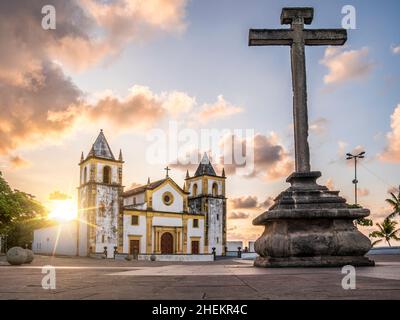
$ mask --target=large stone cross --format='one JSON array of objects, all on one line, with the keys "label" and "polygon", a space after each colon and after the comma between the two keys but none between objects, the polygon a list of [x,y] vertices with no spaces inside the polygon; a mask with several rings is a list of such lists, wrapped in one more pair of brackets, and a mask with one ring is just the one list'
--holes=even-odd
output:
[{"label": "large stone cross", "polygon": [[291,46],[291,65],[292,75],[293,97],[294,134],[295,146],[295,166],[296,172],[310,172],[310,160],[308,140],[307,90],[306,86],[305,45],[343,45],[347,39],[347,33],[345,29],[304,29],[304,24],[311,24],[313,17],[313,8],[283,8],[281,15],[281,24],[291,24],[291,29],[250,29],[249,34],[249,46],[279,45],[287,45]]}]

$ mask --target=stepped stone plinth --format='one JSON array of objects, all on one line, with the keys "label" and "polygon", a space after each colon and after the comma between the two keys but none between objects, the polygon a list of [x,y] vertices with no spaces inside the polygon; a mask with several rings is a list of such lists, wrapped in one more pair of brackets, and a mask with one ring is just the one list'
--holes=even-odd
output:
[{"label": "stepped stone plinth", "polygon": [[330,191],[327,187],[319,185],[315,182],[322,174],[317,171],[302,173],[294,173],[286,179],[291,185],[288,189],[279,194],[271,208],[253,220],[253,225],[265,225],[265,231],[255,243],[255,250],[259,255],[254,264],[259,267],[318,267],[325,266],[329,267],[346,265],[361,266],[371,266],[375,263],[364,256],[372,246],[369,239],[359,231],[355,225],[354,220],[368,216],[370,210],[362,208],[353,208],[346,204],[346,200],[339,196],[339,191]]}]

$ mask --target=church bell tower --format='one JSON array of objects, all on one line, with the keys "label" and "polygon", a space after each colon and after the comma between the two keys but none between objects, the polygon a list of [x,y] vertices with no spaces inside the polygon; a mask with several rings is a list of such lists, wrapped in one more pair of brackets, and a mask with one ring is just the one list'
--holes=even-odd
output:
[{"label": "church bell tower", "polygon": [[206,153],[205,153],[194,175],[190,177],[188,171],[185,180],[185,186],[189,194],[189,211],[195,213],[201,213],[205,214],[205,252],[211,253],[214,247],[217,255],[221,255],[225,254],[226,240],[226,210],[225,181],[226,179],[224,169],[222,171],[221,177],[217,175]]},{"label": "church bell tower", "polygon": [[121,214],[122,204],[122,173],[123,163],[121,150],[117,160],[114,156],[102,130],[101,130],[90,151],[86,157],[82,153],[80,163],[80,181],[78,189],[78,255],[82,256],[86,256],[92,253],[103,253],[106,247],[108,257],[113,257],[114,247],[122,247],[122,237],[119,236],[122,226]]}]

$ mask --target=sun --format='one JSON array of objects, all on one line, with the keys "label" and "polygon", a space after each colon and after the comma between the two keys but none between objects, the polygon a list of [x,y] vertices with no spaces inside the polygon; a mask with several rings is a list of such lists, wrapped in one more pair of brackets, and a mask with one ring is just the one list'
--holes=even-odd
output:
[{"label": "sun", "polygon": [[50,211],[47,218],[51,219],[56,220],[60,222],[65,222],[73,220],[77,218],[77,214],[76,205],[74,201],[68,199],[66,200],[52,200],[50,204]]}]

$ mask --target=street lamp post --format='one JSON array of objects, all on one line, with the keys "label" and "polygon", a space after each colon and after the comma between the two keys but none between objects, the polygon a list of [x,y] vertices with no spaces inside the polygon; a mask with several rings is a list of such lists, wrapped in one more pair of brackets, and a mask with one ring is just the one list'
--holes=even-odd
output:
[{"label": "street lamp post", "polygon": [[357,159],[361,159],[364,158],[365,152],[366,151],[363,151],[356,155],[349,153],[346,154],[346,160],[349,160],[354,159],[354,163],[355,173],[354,180],[352,181],[355,187],[354,191],[355,195],[355,205],[357,205],[357,186],[358,182],[357,177]]}]

